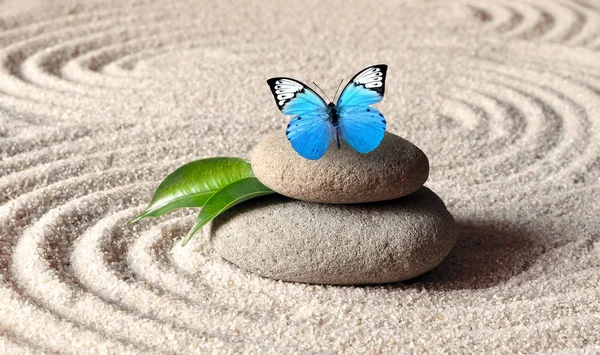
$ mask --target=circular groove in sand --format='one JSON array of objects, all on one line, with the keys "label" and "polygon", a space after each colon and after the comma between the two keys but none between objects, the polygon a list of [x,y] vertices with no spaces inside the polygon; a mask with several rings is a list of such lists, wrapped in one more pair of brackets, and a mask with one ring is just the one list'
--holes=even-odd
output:
[{"label": "circular groove in sand", "polygon": [[[126,192],[129,186],[117,188],[111,191],[105,191],[75,199],[62,206],[62,210],[53,210],[46,214],[27,231],[22,236],[15,248],[12,269],[15,277],[21,286],[25,288],[31,297],[62,316],[118,339],[123,331],[122,325],[130,323],[137,324],[136,328],[128,331],[128,340],[139,346],[146,344],[158,350],[166,351],[170,348],[160,348],[164,345],[160,341],[162,334],[170,334],[177,343],[192,343],[194,338],[200,338],[200,334],[194,334],[191,338],[189,333],[178,330],[165,324],[158,324],[153,319],[141,317],[135,313],[124,311],[119,303],[112,304],[105,302],[96,295],[80,290],[76,284],[70,285],[68,271],[63,269],[52,270],[59,265],[50,263],[40,254],[44,252],[44,244],[53,241],[45,241],[43,236],[34,231],[50,228],[67,214],[76,215],[76,211],[80,211],[81,204],[87,205],[86,200],[93,200],[103,196],[107,198],[116,198]],[[107,316],[111,318],[110,324],[103,321]]]},{"label": "circular groove in sand", "polygon": [[502,1],[497,3],[469,2],[466,6],[473,13],[474,17],[497,32],[513,37],[529,40],[541,40],[562,43],[569,45],[594,48],[600,37],[600,13],[597,8],[591,8],[581,3],[565,1],[561,2],[552,2],[530,0],[526,1]]},{"label": "circular groove in sand", "polygon": [[[483,141],[487,157],[483,158],[475,156],[468,160],[470,165],[457,169],[462,164],[433,167],[437,171],[444,170],[443,179],[449,182],[466,173],[474,167],[482,170],[489,164],[489,172],[484,170],[479,182],[485,182],[485,177],[492,185],[501,185],[503,181],[500,175],[491,172],[510,161],[523,161],[518,155],[527,156],[536,151],[536,145],[531,143],[537,141],[545,143],[539,146],[539,153],[535,153],[536,159],[521,167],[518,172],[512,172],[502,178],[509,179],[534,179],[539,182],[538,177],[548,177],[550,187],[555,183],[549,178],[558,174],[567,178],[582,165],[593,164],[600,153],[598,145],[593,143],[587,134],[591,132],[597,134],[599,127],[590,118],[596,114],[594,102],[600,101],[594,92],[571,80],[561,78],[559,86],[548,87],[536,84],[527,77],[535,78],[539,75],[534,71],[524,72],[530,74],[518,78],[491,67],[478,69],[498,79],[503,79],[504,84],[499,85],[491,82],[491,90],[480,85],[479,94],[484,94],[495,100],[501,100],[498,94],[507,90],[511,91],[512,101],[520,96],[525,99],[510,104],[514,118],[518,110],[524,110],[527,105],[533,105],[527,111],[529,117],[540,117],[544,120],[529,120],[524,134],[512,143],[517,146],[527,147],[527,150],[523,149],[510,150],[506,153],[499,153],[500,149],[494,149],[494,141],[489,139]],[[581,94],[587,94],[587,100],[577,102],[564,95],[563,91],[557,91],[569,87]],[[554,161],[573,161],[571,169],[568,164],[562,167],[560,171],[551,170]],[[476,96],[470,94],[463,99],[482,109],[478,102],[473,100]],[[476,155],[480,148],[472,147],[470,151]],[[483,136],[471,130],[478,138]],[[516,185],[516,191],[522,188]],[[517,133],[512,130],[511,135]],[[536,172],[536,176],[529,173]],[[554,139],[554,143],[548,145]]]}]

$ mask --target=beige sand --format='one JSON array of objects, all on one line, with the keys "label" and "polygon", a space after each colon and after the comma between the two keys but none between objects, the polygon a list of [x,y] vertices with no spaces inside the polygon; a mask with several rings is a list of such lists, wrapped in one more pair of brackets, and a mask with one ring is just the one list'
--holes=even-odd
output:
[{"label": "beige sand", "polygon": [[[0,13],[0,353],[37,352],[316,353],[469,352],[600,352],[600,5],[592,0],[463,1],[293,2],[227,3],[192,1],[117,1],[107,2],[2,2]],[[387,95],[377,107],[388,120],[388,130],[412,141],[428,155],[432,167],[428,185],[444,199],[460,227],[458,245],[437,269],[408,283],[376,287],[327,287],[275,282],[242,271],[221,260],[200,237],[183,249],[176,244],[193,222],[193,210],[127,227],[123,223],[143,209],[157,183],[170,171],[185,162],[204,157],[229,155],[246,157],[263,135],[286,126],[288,120],[276,109],[265,79],[282,74],[319,83],[327,92],[365,66],[381,62],[389,64]]]}]

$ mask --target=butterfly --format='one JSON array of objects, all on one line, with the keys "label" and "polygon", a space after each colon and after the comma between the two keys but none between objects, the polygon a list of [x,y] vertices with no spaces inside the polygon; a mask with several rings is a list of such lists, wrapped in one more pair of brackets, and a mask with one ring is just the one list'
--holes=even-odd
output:
[{"label": "butterfly", "polygon": [[386,120],[380,112],[369,106],[382,100],[384,94],[387,65],[381,64],[367,67],[356,74],[346,85],[335,104],[332,102],[328,103],[309,87],[298,80],[285,77],[276,77],[267,80],[278,107],[285,115],[294,115],[286,128],[286,135],[294,150],[301,156],[307,159],[314,160],[320,159],[326,152],[334,139],[339,149],[341,139],[359,153],[366,154],[377,148],[383,139],[386,128]]}]

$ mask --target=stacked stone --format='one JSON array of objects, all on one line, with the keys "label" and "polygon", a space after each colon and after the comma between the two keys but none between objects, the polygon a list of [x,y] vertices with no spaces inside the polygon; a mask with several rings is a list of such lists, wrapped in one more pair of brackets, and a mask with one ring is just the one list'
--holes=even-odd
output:
[{"label": "stacked stone", "polygon": [[429,163],[425,154],[416,146],[400,137],[387,132],[380,146],[371,153],[361,154],[342,143],[341,148],[331,147],[322,159],[313,161],[302,158],[292,148],[283,132],[275,132],[262,140],[253,151],[251,161],[254,173],[262,183],[283,196],[266,197],[234,208],[213,222],[209,231],[215,250],[224,258],[244,269],[274,279],[307,283],[345,285],[387,283],[410,279],[436,267],[448,254],[456,242],[457,229],[453,218],[438,195],[423,186],[429,175]]}]

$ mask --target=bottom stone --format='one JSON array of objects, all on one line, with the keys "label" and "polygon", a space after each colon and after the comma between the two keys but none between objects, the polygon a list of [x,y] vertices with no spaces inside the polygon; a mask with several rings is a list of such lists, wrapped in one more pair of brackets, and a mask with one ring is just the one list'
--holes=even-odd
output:
[{"label": "bottom stone", "polygon": [[228,211],[214,221],[208,230],[214,248],[219,255],[242,268],[268,278],[305,283],[343,285],[371,284],[397,282],[415,277],[437,266],[448,254],[456,242],[457,229],[453,218],[440,198],[425,186],[411,195],[389,201],[364,204],[340,205],[319,204],[289,199],[282,196],[271,196],[244,203]]}]

